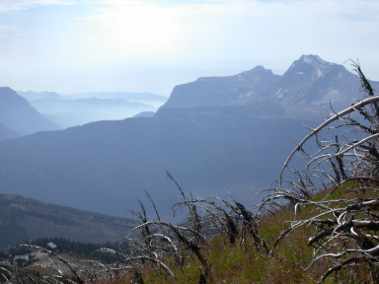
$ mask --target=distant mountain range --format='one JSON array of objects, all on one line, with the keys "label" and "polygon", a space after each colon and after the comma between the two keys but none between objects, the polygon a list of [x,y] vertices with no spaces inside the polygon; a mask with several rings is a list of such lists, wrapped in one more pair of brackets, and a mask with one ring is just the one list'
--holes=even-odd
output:
[{"label": "distant mountain range", "polygon": [[[333,103],[337,108],[350,103],[361,96],[359,79],[341,65],[327,62],[317,56],[307,55],[297,59],[283,75],[276,75],[261,66],[234,76],[224,77],[202,78],[194,82],[175,87],[169,99],[153,117],[137,117],[119,121],[98,122],[61,131],[42,133],[0,143],[0,159],[2,163],[0,174],[0,191],[11,192],[79,208],[99,211],[108,214],[125,215],[127,210],[135,206],[137,199],[143,197],[145,190],[149,191],[160,205],[167,210],[178,195],[164,174],[168,169],[182,184],[185,190],[201,196],[231,194],[235,197],[254,202],[260,199],[261,189],[267,187],[274,181],[281,164],[289,150],[306,130],[305,126],[313,126],[322,114],[330,111],[329,102]],[[373,82],[374,86],[379,87],[378,82]]]},{"label": "distant mountain range", "polygon": [[126,237],[133,225],[132,221],[128,219],[116,218],[98,214],[45,203],[15,195],[0,194],[0,249],[14,245],[21,241],[26,241],[49,237],[54,238],[62,238],[89,243],[102,243],[121,240]]},{"label": "distant mountain range", "polygon": [[12,137],[19,135],[25,135],[41,131],[53,130],[58,128],[58,126],[54,124],[32,107],[25,99],[20,96],[13,90],[7,87],[0,87],[0,139]]},{"label": "distant mountain range", "polygon": [[[201,78],[194,82],[175,87],[171,96],[161,110],[184,108],[217,107],[230,106],[247,106],[255,108],[267,116],[280,115],[297,118],[310,115],[320,116],[320,111],[331,112],[330,105],[340,108],[363,96],[357,76],[349,71],[342,65],[328,62],[315,55],[303,55],[291,65],[283,75],[277,75],[262,66],[258,66],[251,70],[233,76],[221,77],[211,77]],[[379,88],[379,82],[372,82],[375,88]],[[276,112],[266,112],[266,110],[272,111],[273,106]]]},{"label": "distant mountain range", "polygon": [[39,111],[61,126],[66,127],[76,126],[95,121],[110,120],[118,120],[133,116],[141,112],[152,111],[156,111],[158,107],[164,103],[167,98],[161,96],[148,93],[114,93],[110,92],[104,93],[80,93],[73,95],[63,95],[52,92],[39,92],[27,91],[25,92],[18,92],[27,100]]},{"label": "distant mountain range", "polygon": [[70,94],[71,97],[83,98],[87,98],[110,99],[119,99],[126,100],[132,102],[138,103],[149,104],[155,106],[161,106],[167,99],[167,97],[161,95],[145,92],[114,92],[109,91],[105,92],[90,92],[80,93]]}]

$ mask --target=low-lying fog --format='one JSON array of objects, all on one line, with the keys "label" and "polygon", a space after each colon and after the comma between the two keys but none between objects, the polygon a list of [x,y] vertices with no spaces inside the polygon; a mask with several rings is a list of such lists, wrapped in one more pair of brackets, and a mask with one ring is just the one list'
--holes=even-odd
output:
[{"label": "low-lying fog", "polygon": [[63,128],[79,125],[91,122],[105,120],[119,120],[134,116],[141,113],[148,115],[157,110],[166,100],[164,96],[148,93],[114,92],[103,92],[83,93],[68,95],[64,95],[51,92],[44,92],[20,91],[18,93],[29,101],[39,112],[43,114],[56,124]]}]

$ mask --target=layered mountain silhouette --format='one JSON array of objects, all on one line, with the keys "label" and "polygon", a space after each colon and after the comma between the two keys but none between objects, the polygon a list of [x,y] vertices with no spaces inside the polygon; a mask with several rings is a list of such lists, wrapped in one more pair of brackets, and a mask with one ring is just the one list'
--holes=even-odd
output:
[{"label": "layered mountain silhouette", "polygon": [[[0,124],[6,129],[10,130],[10,133],[6,133],[7,131],[0,128],[0,140],[2,136],[3,137],[14,136],[17,132],[17,135],[25,135],[41,131],[51,130],[59,128],[51,122],[32,107],[25,99],[18,95],[15,91],[10,88],[6,87],[0,87]],[[5,136],[1,134],[5,131]]]},{"label": "layered mountain silhouette", "polygon": [[130,231],[134,223],[128,219],[110,217],[103,215],[45,203],[15,195],[4,194],[0,194],[0,248],[8,247],[23,241],[33,240],[41,238],[63,238],[76,241],[96,243],[100,243],[118,241],[124,238]]},{"label": "layered mountain silhouette", "polygon": [[306,126],[312,126],[320,117],[320,107],[328,113],[330,101],[337,107],[349,104],[361,95],[359,79],[341,65],[326,62],[317,56],[308,55],[296,60],[283,75],[277,75],[261,66],[234,76],[226,77],[203,78],[191,83],[175,87],[169,101],[152,117],[137,117],[119,121],[98,122],[61,131],[41,133],[0,143],[0,158],[2,166],[0,173],[0,191],[11,192],[83,209],[88,209],[116,215],[124,215],[136,205],[136,200],[144,196],[144,191],[148,191],[164,209],[178,196],[176,189],[167,178],[165,172],[169,171],[179,180],[185,190],[201,196],[216,195],[230,195],[253,202],[260,199],[260,190],[268,187],[274,180],[283,160],[298,138],[306,132]]},{"label": "layered mountain silhouette", "polygon": [[73,95],[63,95],[52,92],[39,92],[27,91],[18,93],[29,101],[31,105],[48,118],[64,128],[80,125],[91,122],[105,120],[118,120],[133,116],[141,112],[150,111],[156,111],[163,103],[167,98],[158,95],[147,93],[114,92],[96,93],[85,93]]}]

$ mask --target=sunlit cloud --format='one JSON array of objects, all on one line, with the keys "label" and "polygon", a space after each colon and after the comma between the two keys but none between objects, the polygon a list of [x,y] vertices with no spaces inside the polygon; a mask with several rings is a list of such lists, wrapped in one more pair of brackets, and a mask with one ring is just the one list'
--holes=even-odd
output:
[{"label": "sunlit cloud", "polygon": [[[22,10],[28,10],[28,13],[10,13],[5,17],[0,17],[0,32],[1,48],[0,59],[5,67],[0,74],[0,85],[6,85],[13,81],[16,88],[27,88],[61,90],[126,89],[155,91],[169,93],[174,85],[190,81],[202,76],[232,74],[262,64],[278,73],[284,72],[290,62],[304,53],[316,53],[328,60],[342,63],[351,58],[359,58],[373,78],[379,78],[379,70],[376,63],[379,59],[377,52],[378,41],[377,36],[379,1],[373,0],[158,0],[0,0],[0,12]],[[19,69],[19,65],[27,65],[31,68]]]},{"label": "sunlit cloud", "polygon": [[[100,43],[96,47],[106,49],[113,54],[117,54],[121,58],[138,57],[142,56],[146,59],[153,57],[170,55],[171,57],[186,53],[203,52],[207,50],[207,41],[211,45],[224,43],[219,29],[223,28],[225,16],[237,16],[248,8],[257,5],[252,1],[239,0],[229,1],[171,1],[167,0],[155,1],[115,0],[111,1],[99,0],[93,2],[93,13],[83,18],[82,22],[86,32],[92,35],[92,40]],[[200,48],[204,46],[204,50],[193,50],[194,47]],[[90,41],[89,45],[94,44]]]}]

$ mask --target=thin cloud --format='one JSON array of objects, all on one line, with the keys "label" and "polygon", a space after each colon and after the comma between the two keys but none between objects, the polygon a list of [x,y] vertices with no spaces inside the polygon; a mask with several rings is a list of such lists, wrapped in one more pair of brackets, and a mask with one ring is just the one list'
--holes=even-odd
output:
[{"label": "thin cloud", "polygon": [[0,13],[13,12],[11,11],[27,10],[36,7],[41,6],[62,5],[71,5],[76,3],[76,1],[70,0],[0,0]]},{"label": "thin cloud", "polygon": [[[20,89],[51,89],[70,93],[80,90],[105,89],[109,86],[117,90],[128,89],[169,93],[174,85],[193,80],[200,76],[233,74],[262,63],[280,74],[287,68],[289,62],[305,53],[315,53],[331,61],[342,63],[347,59],[359,57],[360,61],[371,78],[379,78],[377,45],[378,41],[377,33],[379,6],[379,0],[194,0],[0,0],[0,10],[33,9],[27,13],[11,13],[6,17],[0,17],[0,51],[0,57],[3,67],[0,73],[0,85],[12,85]],[[52,5],[63,9],[47,9],[41,14],[38,8],[47,7]],[[68,10],[59,5],[76,4]],[[7,25],[14,26],[13,31]],[[26,65],[30,68],[18,68]]]}]

